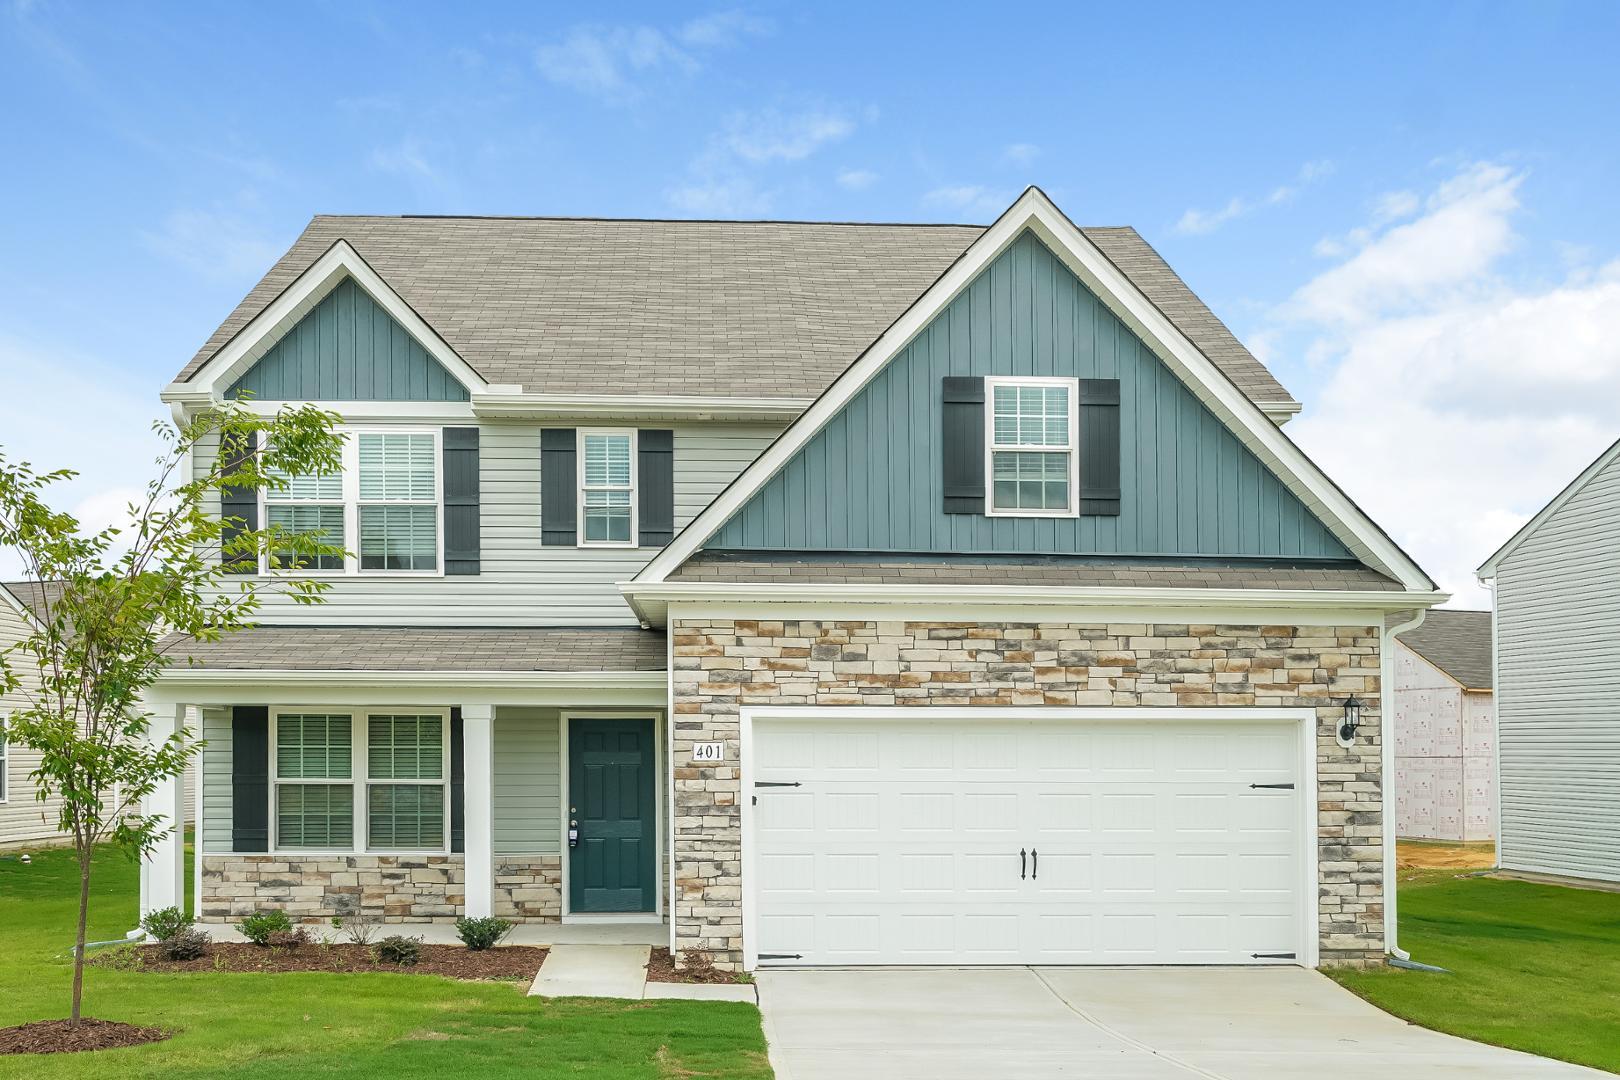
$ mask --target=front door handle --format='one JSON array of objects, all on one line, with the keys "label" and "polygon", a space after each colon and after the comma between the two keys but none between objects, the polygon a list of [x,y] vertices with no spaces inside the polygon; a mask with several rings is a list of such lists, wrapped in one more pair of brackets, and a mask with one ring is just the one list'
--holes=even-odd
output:
[{"label": "front door handle", "polygon": [[1035,849],[1031,849],[1031,880],[1038,878],[1038,853]]},{"label": "front door handle", "polygon": [[1026,849],[1020,849],[1020,879],[1023,880],[1026,876]]}]

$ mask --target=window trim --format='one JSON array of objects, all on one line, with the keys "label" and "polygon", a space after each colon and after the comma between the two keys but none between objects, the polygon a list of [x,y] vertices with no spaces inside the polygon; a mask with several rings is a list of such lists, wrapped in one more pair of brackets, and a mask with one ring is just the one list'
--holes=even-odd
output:
[{"label": "window trim", "polygon": [[[342,455],[342,504],[344,512],[344,546],[348,552],[342,569],[281,568],[270,565],[270,552],[261,553],[259,575],[338,579],[356,577],[436,578],[445,576],[444,527],[443,439],[441,427],[412,425],[341,425],[334,429],[345,437]],[[359,436],[366,434],[397,434],[428,435],[432,436],[436,521],[436,567],[431,570],[364,570],[360,568],[361,506],[428,506],[428,502],[381,502],[360,499]],[[338,505],[333,501],[267,499],[267,490],[261,487],[258,492],[259,520],[267,529],[269,509],[277,507]]]},{"label": "window trim", "polygon": [[[268,734],[270,753],[268,804],[268,853],[302,858],[361,855],[416,856],[452,854],[452,815],[451,708],[431,706],[344,706],[318,705],[272,706],[269,710]],[[377,779],[376,784],[442,784],[444,846],[437,848],[372,848],[369,843],[369,770],[368,749],[371,716],[411,715],[440,717],[443,776],[439,781]],[[280,847],[276,811],[277,788],[283,784],[352,784],[354,835],[349,849]],[[276,757],[279,716],[304,714],[347,715],[351,718],[351,777],[339,780],[279,779]]]},{"label": "window trim", "polygon": [[[591,548],[637,548],[639,544],[639,429],[631,427],[576,428],[576,546]],[[629,535],[626,541],[586,540],[586,466],[587,454],[585,449],[587,436],[599,436],[628,436],[630,476],[628,489],[617,485],[595,485],[593,490],[629,490]]]},{"label": "window trim", "polygon": [[9,783],[9,769],[11,761],[10,746],[7,731],[7,723],[10,713],[0,714],[0,806],[6,805],[9,801],[10,788]]},{"label": "window trim", "polygon": [[[1079,377],[1045,376],[987,376],[984,381],[984,440],[985,514],[989,517],[1055,519],[1071,519],[1079,517],[1080,496],[1078,486],[1079,460]],[[1067,431],[1068,443],[1066,447],[997,444],[995,429],[995,389],[999,386],[1065,387],[1068,391],[1069,403]],[[1040,509],[999,509],[995,506],[994,477],[994,456],[996,452],[1053,453],[1068,453],[1069,506],[1062,510]]]}]

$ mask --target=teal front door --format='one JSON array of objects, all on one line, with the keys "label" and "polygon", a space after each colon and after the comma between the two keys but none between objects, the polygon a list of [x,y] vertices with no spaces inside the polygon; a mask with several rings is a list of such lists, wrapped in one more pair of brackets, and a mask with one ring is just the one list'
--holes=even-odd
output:
[{"label": "teal front door", "polygon": [[569,724],[569,806],[570,908],[573,913],[650,912],[656,909],[655,808],[656,787],[653,721],[646,719],[573,718]]}]

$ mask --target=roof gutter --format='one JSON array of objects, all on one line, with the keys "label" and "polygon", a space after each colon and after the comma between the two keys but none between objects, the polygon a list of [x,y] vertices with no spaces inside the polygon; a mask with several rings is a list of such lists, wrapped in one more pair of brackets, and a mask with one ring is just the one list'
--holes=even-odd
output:
[{"label": "roof gutter", "polygon": [[514,387],[471,393],[474,414],[481,417],[526,418],[540,419],[637,417],[701,421],[712,420],[767,420],[785,423],[795,418],[812,404],[809,398],[728,397],[724,398],[675,395],[597,395],[525,393]]}]

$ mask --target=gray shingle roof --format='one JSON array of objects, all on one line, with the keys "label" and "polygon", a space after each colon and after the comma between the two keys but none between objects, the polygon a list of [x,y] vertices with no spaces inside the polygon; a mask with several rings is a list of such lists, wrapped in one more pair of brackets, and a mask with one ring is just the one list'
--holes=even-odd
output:
[{"label": "gray shingle roof", "polygon": [[666,670],[666,650],[664,632],[631,628],[424,628],[402,627],[274,627],[249,628],[215,642],[186,644],[178,634],[165,641],[176,667],[199,667],[211,670],[431,671],[436,672],[622,672]]},{"label": "gray shingle roof", "polygon": [[1415,629],[1398,635],[1402,642],[1468,689],[1488,690],[1494,687],[1492,656],[1492,613],[1487,611],[1431,609],[1422,624]]},{"label": "gray shingle roof", "polygon": [[38,617],[44,618],[48,604],[54,603],[61,595],[65,586],[65,581],[54,580],[42,583],[30,581],[5,582],[0,585]]},{"label": "gray shingle roof", "polygon": [[1215,563],[1179,563],[1172,561],[1103,559],[1088,557],[1048,557],[1032,559],[926,558],[900,556],[853,559],[846,556],[779,556],[702,552],[669,575],[672,581],[804,584],[903,584],[1110,587],[1233,588],[1312,590],[1397,591],[1402,587],[1392,579],[1360,565],[1346,566]]},{"label": "gray shingle roof", "polygon": [[[491,383],[521,385],[531,392],[724,397],[814,397],[915,301],[984,230],[983,226],[777,222],[652,221],[587,219],[334,216],[318,215],[177,376],[183,382],[339,239],[347,240],[462,358]],[[1289,395],[1131,228],[1082,230],[1239,386],[1258,402],[1289,402]]]}]

